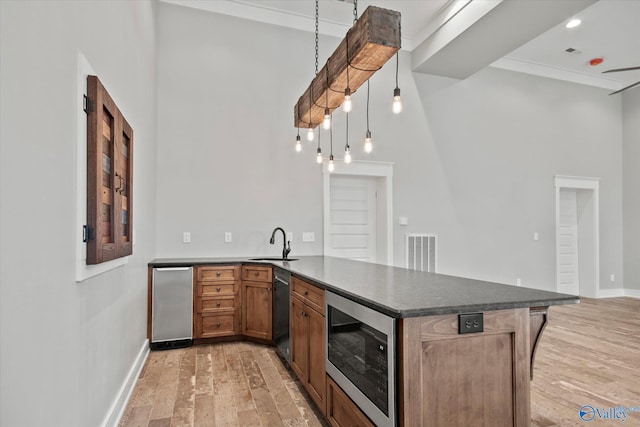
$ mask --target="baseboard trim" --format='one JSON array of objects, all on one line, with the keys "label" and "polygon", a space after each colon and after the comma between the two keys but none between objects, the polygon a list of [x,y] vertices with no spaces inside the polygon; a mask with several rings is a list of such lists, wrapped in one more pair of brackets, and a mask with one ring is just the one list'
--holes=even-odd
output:
[{"label": "baseboard trim", "polygon": [[118,426],[126,408],[128,402],[134,389],[140,374],[150,352],[149,345],[149,340],[145,339],[142,346],[114,400],[101,425],[101,427],[116,427]]},{"label": "baseboard trim", "polygon": [[640,290],[633,289],[619,288],[614,289],[601,289],[598,291],[597,298],[607,298],[622,297],[627,296],[629,297],[640,298]]},{"label": "baseboard trim", "polygon": [[640,298],[640,290],[636,289],[625,289],[625,295],[630,297],[639,298]]}]

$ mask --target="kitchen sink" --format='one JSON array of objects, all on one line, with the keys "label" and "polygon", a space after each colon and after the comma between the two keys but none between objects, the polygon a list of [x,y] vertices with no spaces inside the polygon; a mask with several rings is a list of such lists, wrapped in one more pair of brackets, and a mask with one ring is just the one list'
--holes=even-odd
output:
[{"label": "kitchen sink", "polygon": [[295,261],[299,259],[292,259],[290,258],[285,260],[285,259],[278,257],[267,257],[263,258],[252,258],[249,260],[258,261],[284,261],[282,262]]}]

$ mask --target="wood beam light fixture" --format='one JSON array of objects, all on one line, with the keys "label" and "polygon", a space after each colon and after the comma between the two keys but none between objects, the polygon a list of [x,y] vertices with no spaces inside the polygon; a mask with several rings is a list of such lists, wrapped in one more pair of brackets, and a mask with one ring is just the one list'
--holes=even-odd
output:
[{"label": "wood beam light fixture", "polygon": [[330,114],[343,103],[347,88],[353,93],[390,59],[401,48],[401,29],[400,23],[401,17],[399,12],[373,6],[369,6],[349,30],[344,38],[300,98],[294,108],[294,126],[298,128],[308,128],[312,129],[324,122],[327,108]]}]

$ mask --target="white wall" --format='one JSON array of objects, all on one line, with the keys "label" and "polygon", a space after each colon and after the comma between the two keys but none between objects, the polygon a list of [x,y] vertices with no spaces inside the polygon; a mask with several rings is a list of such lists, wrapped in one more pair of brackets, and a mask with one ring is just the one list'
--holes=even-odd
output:
[{"label": "white wall", "polygon": [[623,173],[624,179],[623,188],[624,202],[623,206],[624,218],[624,278],[625,288],[640,290],[640,89],[636,87],[625,92],[622,97],[623,107]]},{"label": "white wall", "polygon": [[[553,177],[557,174],[601,177],[601,287],[622,287],[621,103],[618,97],[608,97],[605,90],[489,68],[462,82],[410,72],[410,54],[401,51],[400,85],[405,108],[399,117],[389,113],[396,65],[393,60],[371,78],[371,128],[376,149],[370,156],[363,155],[361,146],[365,130],[365,86],[354,95],[354,111],[350,116],[350,143],[355,158],[394,162],[394,263],[404,266],[404,232],[433,232],[439,235],[439,272],[515,284],[516,278],[521,278],[524,286],[555,289],[555,214]],[[313,34],[161,3],[159,8],[158,65],[159,72],[158,223],[158,256],[202,256],[279,254],[280,245],[267,245],[270,231],[279,224],[294,232],[293,255],[322,253],[321,174],[313,161],[315,145],[306,145],[304,154],[293,153],[292,107],[313,76]],[[334,113],[334,155],[340,159],[345,140],[344,113]],[[320,37],[320,67],[338,43],[338,38]],[[318,239],[314,244],[300,242],[302,231],[315,231]],[[234,232],[234,243],[223,244],[223,232]],[[397,226],[397,216],[409,216],[409,227]],[[192,243],[182,244],[182,231],[191,231]],[[608,282],[610,273],[621,279],[617,284]],[[327,137],[323,134],[322,149],[327,153]],[[540,233],[540,241],[533,242],[533,231]]]},{"label": "white wall", "polygon": [[[322,253],[322,173],[315,161],[315,148],[306,143],[304,153],[293,152],[296,131],[293,127],[293,108],[298,90],[302,91],[313,71],[313,34],[253,22],[161,3],[158,12],[158,125],[157,236],[158,256],[214,256],[281,255],[282,241],[278,235],[275,247],[268,244],[271,232],[277,225],[294,234],[291,256]],[[316,242],[302,244],[302,231],[315,231]],[[191,233],[191,244],[182,244],[182,234],[185,230]],[[233,232],[233,242],[224,244],[225,231]]]},{"label": "white wall", "polygon": [[[435,153],[426,166],[440,171],[442,184],[425,197],[439,201],[433,207],[438,212],[442,204],[449,209],[449,217],[425,212],[423,228],[435,228],[439,235],[441,272],[488,279],[513,284],[520,277],[524,286],[555,290],[555,209],[553,176],[557,174],[600,178],[600,224],[601,288],[621,287],[621,283],[609,283],[609,273],[621,278],[622,271],[621,152],[620,100],[609,96],[605,90],[512,72],[488,68],[466,80],[435,90],[432,76],[416,76],[430,130],[423,143],[433,145]],[[538,232],[541,240],[533,241],[533,232]]]},{"label": "white wall", "polygon": [[[0,329],[1,333],[0,368],[0,426],[100,426],[109,414],[110,408],[146,338],[146,264],[155,254],[155,164],[156,114],[155,51],[155,9],[151,1],[119,2],[90,1],[0,1],[0,48],[2,53],[0,75],[1,208]],[[76,123],[76,76],[78,51],[84,54],[116,101],[135,131],[134,210],[135,247],[127,265],[80,283],[75,283]]]}]

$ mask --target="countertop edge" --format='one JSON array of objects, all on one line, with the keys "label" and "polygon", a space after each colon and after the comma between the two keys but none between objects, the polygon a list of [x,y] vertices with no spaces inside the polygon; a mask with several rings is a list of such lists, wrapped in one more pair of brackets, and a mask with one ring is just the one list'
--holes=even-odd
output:
[{"label": "countertop edge", "polygon": [[[499,310],[574,304],[580,303],[580,297],[562,294],[558,294],[558,298],[550,299],[524,299],[520,301],[501,302],[480,304],[454,305],[420,309],[396,310],[383,304],[349,292],[341,288],[295,270],[295,264],[290,265],[285,262],[280,262],[252,260],[248,257],[230,257],[226,258],[187,258],[183,260],[176,258],[161,258],[152,260],[148,264],[149,268],[176,267],[192,267],[200,265],[266,265],[284,269],[301,278],[314,283],[319,287],[342,296],[394,318],[398,319],[425,316],[468,313]],[[553,291],[546,291],[538,290],[542,292],[555,292]]]}]

